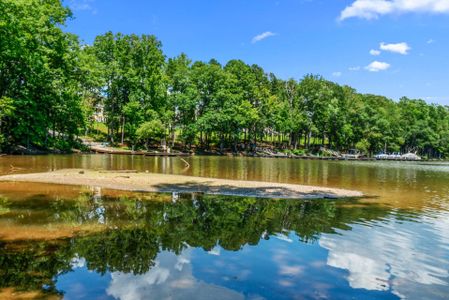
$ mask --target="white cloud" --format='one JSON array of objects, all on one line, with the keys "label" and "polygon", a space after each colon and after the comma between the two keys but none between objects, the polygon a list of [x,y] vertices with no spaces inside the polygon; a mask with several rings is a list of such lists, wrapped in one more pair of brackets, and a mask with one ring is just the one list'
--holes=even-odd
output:
[{"label": "white cloud", "polygon": [[95,8],[91,4],[95,1],[93,0],[70,0],[68,4],[69,4],[70,9],[74,11],[90,11],[94,14],[97,12]]},{"label": "white cloud", "polygon": [[332,76],[337,77],[341,77],[342,76],[342,72],[336,71],[338,72],[334,72],[333,71]]},{"label": "white cloud", "polygon": [[268,38],[276,35],[276,34],[270,31],[268,31],[263,33],[262,33],[254,37],[253,36],[252,42],[253,44],[261,41]]},{"label": "white cloud", "polygon": [[427,41],[427,44],[433,44],[435,41],[436,40],[430,39]]},{"label": "white cloud", "polygon": [[349,67],[349,70],[352,71],[358,71],[362,68],[359,66],[355,66],[353,67]]},{"label": "white cloud", "polygon": [[369,53],[374,56],[377,56],[381,54],[381,51],[373,49],[369,51]]},{"label": "white cloud", "polygon": [[449,0],[355,0],[351,5],[346,7],[341,13],[339,19],[343,20],[354,17],[366,19],[375,19],[380,16],[390,14],[413,13],[449,13]]},{"label": "white cloud", "polygon": [[375,72],[384,71],[390,68],[391,65],[385,62],[373,61],[372,63],[365,67],[365,69],[371,72]]},{"label": "white cloud", "polygon": [[388,52],[398,53],[403,55],[407,55],[410,50],[411,50],[410,46],[406,43],[405,42],[392,44],[387,44],[383,42],[380,45],[380,49],[384,51],[390,51]]}]

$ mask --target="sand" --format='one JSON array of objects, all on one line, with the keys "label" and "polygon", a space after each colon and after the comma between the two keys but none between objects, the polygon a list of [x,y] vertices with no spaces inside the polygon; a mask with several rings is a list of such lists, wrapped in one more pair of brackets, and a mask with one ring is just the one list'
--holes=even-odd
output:
[{"label": "sand", "polygon": [[118,190],[141,192],[172,192],[187,193],[198,192],[215,195],[245,196],[263,198],[306,199],[331,198],[353,198],[365,196],[361,192],[341,189],[311,186],[254,181],[248,181],[230,180],[210,178],[152,173],[141,173],[126,171],[106,171],[71,169],[58,170],[58,171],[42,173],[20,174],[0,176],[0,181],[45,183],[84,186],[92,186]]}]

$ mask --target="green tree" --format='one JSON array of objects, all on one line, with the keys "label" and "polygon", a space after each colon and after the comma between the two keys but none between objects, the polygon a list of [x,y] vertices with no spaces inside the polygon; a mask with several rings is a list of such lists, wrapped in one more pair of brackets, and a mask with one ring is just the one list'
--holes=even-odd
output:
[{"label": "green tree", "polygon": [[14,107],[14,114],[3,120],[1,131],[4,138],[8,140],[10,146],[21,145],[28,147],[51,148],[70,148],[78,134],[80,128],[84,127],[84,120],[78,86],[79,79],[78,72],[78,57],[79,48],[77,37],[62,31],[62,26],[71,13],[59,0],[48,0],[44,1],[34,0],[5,0],[0,2],[0,98],[6,97],[10,99],[8,106]]},{"label": "green tree", "polygon": [[7,97],[4,97],[0,98],[0,153],[2,150],[2,146],[7,143],[6,137],[5,136],[2,132],[2,126],[3,122],[6,122],[6,119],[12,117],[12,113],[14,112],[13,100]]},{"label": "green tree", "polygon": [[[138,118],[129,118],[129,112],[137,106],[141,107],[143,120],[150,120],[147,111],[157,111],[162,117],[166,109],[167,86],[164,73],[165,59],[161,49],[162,45],[155,36],[147,35],[138,36],[132,35],[115,34],[109,32],[96,38],[93,47],[95,55],[101,65],[103,80],[106,84],[101,92],[105,95],[104,104],[110,141],[115,142],[119,140],[123,143],[127,137],[133,144]],[[125,111],[128,113],[127,119]],[[129,121],[130,125],[125,125]]]},{"label": "green tree", "polygon": [[144,141],[146,148],[149,149],[149,144],[150,146],[151,141],[159,140],[164,137],[165,133],[165,131],[164,127],[162,123],[159,119],[153,119],[155,120],[147,121],[140,125],[136,132],[137,137],[141,140]]},{"label": "green tree", "polygon": [[177,127],[181,132],[181,139],[186,144],[193,144],[197,132],[195,124],[197,117],[196,110],[199,98],[197,86],[194,84],[192,76],[192,62],[184,53],[179,56],[168,60],[166,73],[168,78],[169,91],[168,102],[169,109],[172,113],[169,127],[172,140],[172,145],[174,147],[175,133]]}]

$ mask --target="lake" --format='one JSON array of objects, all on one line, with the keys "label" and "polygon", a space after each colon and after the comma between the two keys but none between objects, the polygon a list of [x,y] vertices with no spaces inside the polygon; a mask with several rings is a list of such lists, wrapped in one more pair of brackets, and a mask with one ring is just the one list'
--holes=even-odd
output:
[{"label": "lake", "polygon": [[344,188],[363,191],[369,196],[364,199],[332,200],[276,200],[194,194],[150,194],[122,192],[97,188],[25,183],[0,183],[0,298],[35,297],[49,299],[369,299],[449,299],[449,163],[397,162],[347,162],[231,157],[187,157],[189,168],[180,158],[98,155],[44,156],[0,156],[0,174],[36,172],[70,168],[133,170],[244,180],[257,180]]}]

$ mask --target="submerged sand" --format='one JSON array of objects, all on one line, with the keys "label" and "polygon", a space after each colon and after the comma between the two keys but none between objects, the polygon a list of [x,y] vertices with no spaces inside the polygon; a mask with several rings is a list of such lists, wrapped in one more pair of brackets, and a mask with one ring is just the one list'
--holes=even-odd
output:
[{"label": "submerged sand", "polygon": [[140,192],[171,192],[188,193],[199,192],[207,194],[219,195],[242,196],[266,198],[302,199],[335,198],[362,197],[363,193],[356,191],[341,189],[311,186],[265,182],[232,180],[177,175],[173,175],[154,173],[139,173],[131,171],[106,171],[71,169],[58,170],[58,171],[42,173],[20,174],[0,176],[0,181],[25,182],[46,183],[85,186],[95,186],[110,189]]}]

